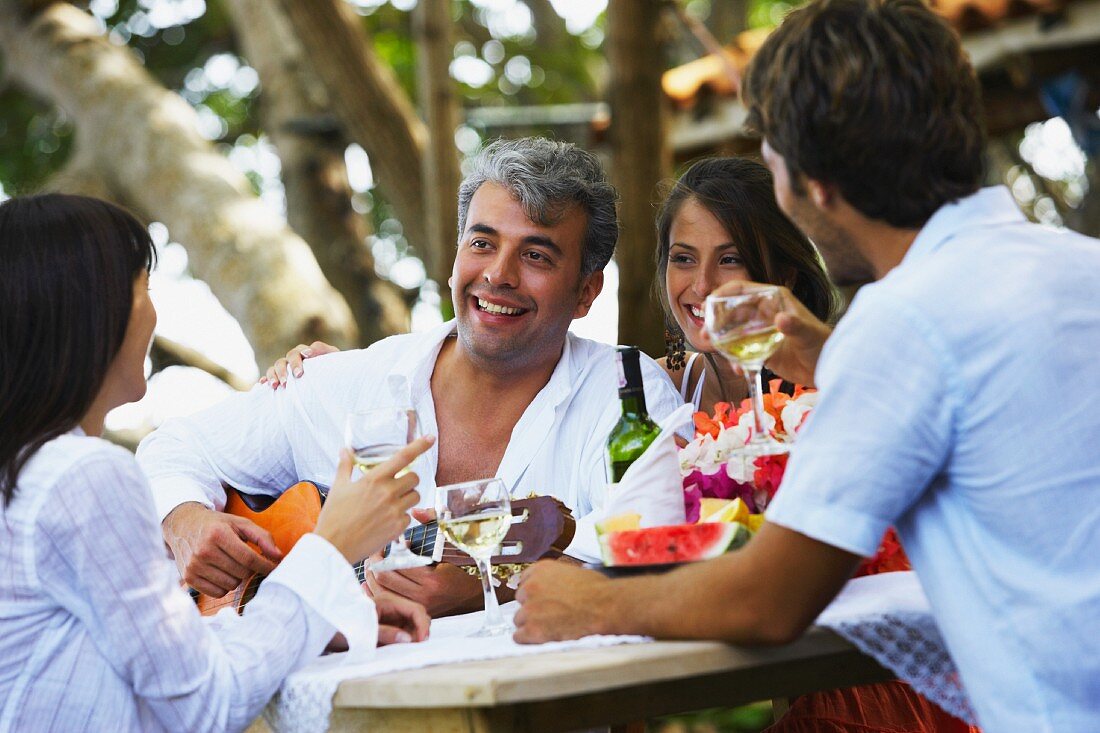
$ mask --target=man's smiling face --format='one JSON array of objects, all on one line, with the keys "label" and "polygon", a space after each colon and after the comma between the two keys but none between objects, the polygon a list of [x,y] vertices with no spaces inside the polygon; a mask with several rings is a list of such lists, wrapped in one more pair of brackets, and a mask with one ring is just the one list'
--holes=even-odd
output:
[{"label": "man's smiling face", "polygon": [[553,225],[542,225],[530,220],[518,200],[505,188],[489,181],[480,186],[472,198],[456,256],[451,282],[459,335],[463,348],[477,360],[497,366],[539,363],[560,351],[572,319],[585,315],[602,286],[602,271],[582,278],[581,271],[587,215],[577,204],[567,204],[558,212]]}]

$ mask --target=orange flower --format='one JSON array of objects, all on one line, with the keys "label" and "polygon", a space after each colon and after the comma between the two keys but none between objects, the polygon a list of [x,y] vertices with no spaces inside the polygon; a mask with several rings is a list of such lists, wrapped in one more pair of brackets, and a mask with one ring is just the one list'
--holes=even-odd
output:
[{"label": "orange flower", "polygon": [[[773,379],[768,382],[768,391],[761,395],[765,412],[772,416],[775,421],[774,433],[779,434],[786,432],[781,418],[782,410],[793,397],[779,390],[783,381],[779,379]],[[731,424],[736,424],[742,415],[750,414],[752,409],[751,400],[746,398],[732,417]],[[802,387],[796,386],[795,397],[806,390]]]},{"label": "orange flower", "polygon": [[736,415],[731,418],[731,404],[726,402],[717,402],[715,406],[715,411],[713,417],[702,411],[694,413],[693,419],[697,437],[708,434],[717,440],[721,427],[730,427],[736,424]]},{"label": "orange flower", "polygon": [[700,411],[693,414],[693,421],[695,426],[696,436],[709,435],[713,438],[717,439],[720,431],[721,425],[704,412]]}]

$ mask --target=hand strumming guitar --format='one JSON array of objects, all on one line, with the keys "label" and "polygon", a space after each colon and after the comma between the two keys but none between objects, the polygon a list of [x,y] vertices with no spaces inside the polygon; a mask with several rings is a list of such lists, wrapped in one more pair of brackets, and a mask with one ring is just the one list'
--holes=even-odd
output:
[{"label": "hand strumming guitar", "polygon": [[[282,555],[268,532],[247,519],[217,512],[193,501],[176,506],[162,521],[163,537],[172,553],[184,582],[201,593],[216,598],[221,598],[234,589],[245,579],[257,573],[266,574],[271,572]],[[260,549],[262,555],[253,551],[246,542],[250,542]]]},{"label": "hand strumming guitar", "polygon": [[[416,504],[418,496],[415,490],[418,478],[414,472],[398,478],[394,475],[431,446],[435,437],[427,436],[416,440],[396,453],[392,458],[353,482],[350,477],[354,465],[350,454],[342,453],[333,485],[313,531],[326,539],[353,563],[379,550],[408,526],[407,510]],[[185,503],[173,510],[162,522],[163,534],[186,583],[205,595],[220,599],[254,574],[269,574],[282,556],[269,533],[248,519],[214,511],[196,503]],[[253,551],[246,542],[252,542],[263,555]]]}]

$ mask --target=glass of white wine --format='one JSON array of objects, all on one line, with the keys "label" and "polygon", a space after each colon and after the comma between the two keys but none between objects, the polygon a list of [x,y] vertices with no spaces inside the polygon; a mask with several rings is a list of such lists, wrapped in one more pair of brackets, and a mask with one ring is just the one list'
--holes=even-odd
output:
[{"label": "glass of white wine", "polygon": [[774,322],[776,316],[783,308],[782,291],[776,286],[757,286],[733,296],[708,296],[705,302],[704,324],[717,350],[733,363],[740,366],[747,380],[754,421],[752,436],[746,445],[735,452],[746,457],[787,453],[789,445],[773,439],[763,423],[764,408],[761,372],[765,361],[776,351],[783,339]]},{"label": "glass of white wine", "polygon": [[[344,442],[346,447],[353,453],[356,466],[364,473],[389,460],[399,450],[415,439],[418,433],[417,413],[409,407],[393,406],[348,413],[345,420]],[[431,558],[417,555],[409,550],[403,539],[400,535],[392,541],[384,558],[370,566],[373,571],[383,571],[431,565]],[[399,476],[409,471],[407,466],[395,475]]]},{"label": "glass of white wine", "polygon": [[500,479],[492,478],[438,487],[435,496],[436,517],[440,528],[449,541],[474,559],[482,581],[485,607],[485,620],[481,628],[471,636],[477,637],[494,636],[513,632],[513,626],[501,614],[492,584],[491,557],[507,535],[512,519],[509,493]]}]

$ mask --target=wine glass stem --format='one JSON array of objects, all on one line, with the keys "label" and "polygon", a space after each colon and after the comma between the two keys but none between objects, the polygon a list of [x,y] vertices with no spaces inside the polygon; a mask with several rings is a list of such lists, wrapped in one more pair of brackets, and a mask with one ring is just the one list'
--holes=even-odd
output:
[{"label": "wine glass stem", "polygon": [[743,372],[747,380],[754,421],[754,431],[750,442],[758,442],[767,439],[767,430],[763,423],[764,408],[762,383],[761,366],[752,367],[743,365]]},{"label": "wine glass stem", "polygon": [[491,562],[489,557],[476,557],[475,559],[481,580],[484,595],[485,627],[495,627],[502,624],[503,620],[492,583]]}]

